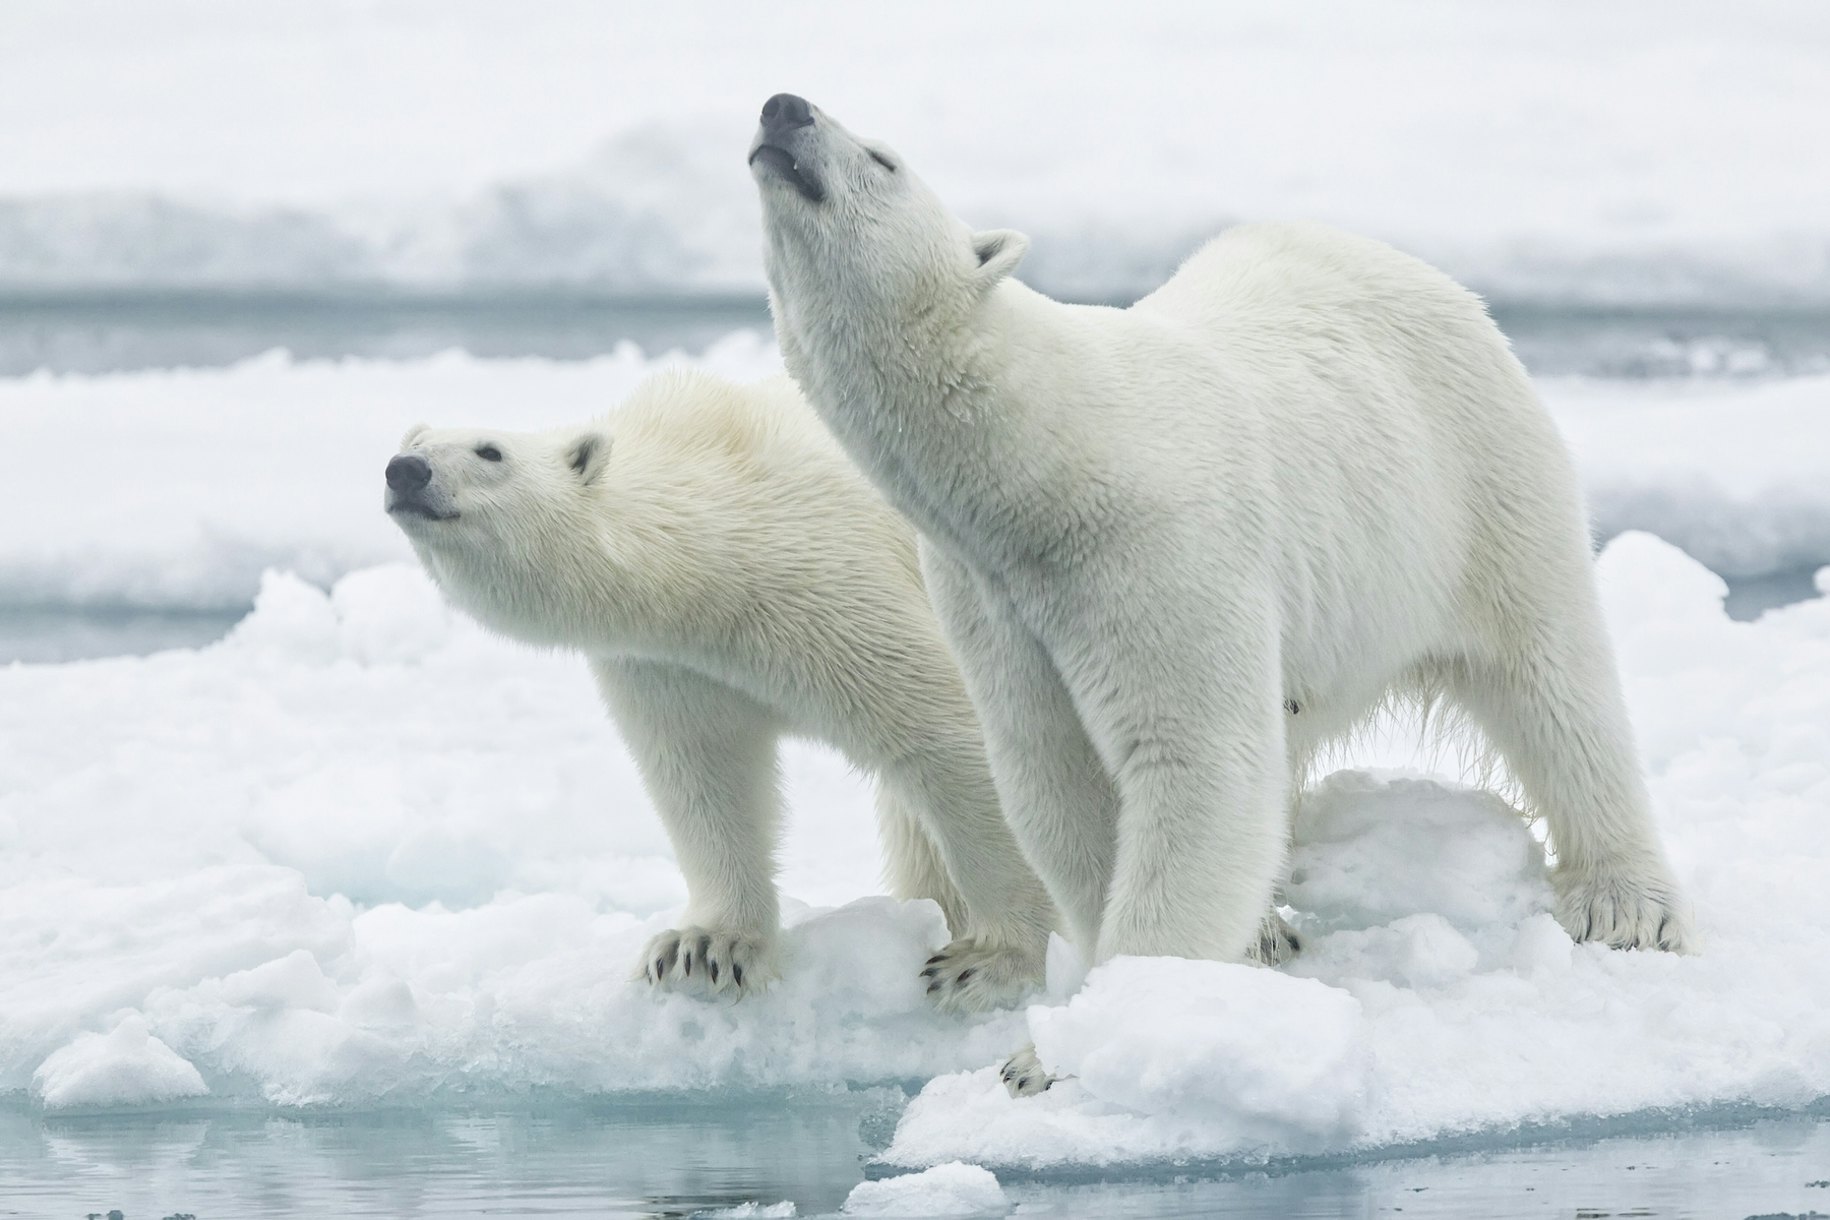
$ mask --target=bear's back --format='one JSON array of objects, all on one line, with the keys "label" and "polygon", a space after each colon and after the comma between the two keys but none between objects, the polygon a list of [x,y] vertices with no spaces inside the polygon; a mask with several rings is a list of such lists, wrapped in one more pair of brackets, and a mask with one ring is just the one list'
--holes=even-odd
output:
[{"label": "bear's back", "polygon": [[724,546],[749,547],[751,562],[769,555],[775,562],[806,561],[811,552],[877,572],[901,587],[918,580],[913,528],[895,513],[847,456],[787,375],[741,385],[698,370],[680,369],[649,378],[611,419],[614,470],[620,472],[603,491],[621,517],[635,512],[662,529],[692,534],[708,551]]},{"label": "bear's back", "polygon": [[1216,237],[1188,258],[1169,281],[1133,306],[1137,313],[1235,332],[1255,331],[1282,335],[1284,342],[1313,328],[1338,332],[1343,324],[1359,323],[1381,329],[1423,325],[1502,343],[1479,298],[1433,266],[1377,240],[1314,222],[1241,224]]},{"label": "bear's back", "polygon": [[612,426],[617,443],[677,454],[769,461],[793,455],[820,461],[839,451],[787,376],[780,376],[750,385],[739,385],[693,368],[663,371],[645,381],[613,417]]},{"label": "bear's back", "polygon": [[1454,484],[1523,437],[1553,467],[1559,460],[1559,444],[1522,368],[1480,298],[1434,267],[1377,240],[1312,223],[1263,223],[1232,228],[1195,253],[1164,286],[1131,308],[1137,318],[1211,356],[1236,391],[1263,404],[1267,424],[1287,426],[1281,448],[1301,447],[1302,437],[1287,430],[1317,427],[1323,411],[1330,419],[1323,430],[1408,437],[1408,451],[1387,456],[1413,461],[1424,452],[1442,461],[1438,483]]}]

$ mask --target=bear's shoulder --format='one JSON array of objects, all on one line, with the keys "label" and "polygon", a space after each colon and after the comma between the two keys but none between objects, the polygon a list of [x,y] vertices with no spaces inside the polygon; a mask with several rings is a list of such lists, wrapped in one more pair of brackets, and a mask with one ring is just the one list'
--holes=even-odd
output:
[{"label": "bear's shoulder", "polygon": [[737,384],[696,369],[678,369],[651,376],[612,418],[611,429],[617,443],[683,454],[762,459],[776,455],[826,453],[836,446],[786,374],[751,384]]}]

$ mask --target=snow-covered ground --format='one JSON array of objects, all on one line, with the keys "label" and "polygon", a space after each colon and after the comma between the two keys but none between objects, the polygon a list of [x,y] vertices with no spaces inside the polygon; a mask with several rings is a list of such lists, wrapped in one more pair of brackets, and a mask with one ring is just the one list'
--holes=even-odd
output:
[{"label": "snow-covered ground", "polygon": [[0,19],[0,285],[70,288],[96,284],[311,285],[373,280],[436,287],[555,282],[624,290],[759,287],[755,203],[741,155],[761,101],[782,88],[801,92],[858,130],[887,139],[970,220],[1031,231],[1030,276],[1041,286],[1094,295],[1126,294],[1151,283],[1198,239],[1231,219],[1304,216],[1341,222],[1410,247],[1498,297],[1547,300],[1830,304],[1830,80],[1830,10],[1816,0],[1543,2],[1526,7],[1425,0],[1291,5],[1170,0],[1111,19],[1105,5],[947,2],[900,8],[716,0],[688,6],[561,0],[530,6],[471,0],[328,1],[271,13],[227,0],[121,5],[98,0],[12,0]]},{"label": "snow-covered ground", "polygon": [[[357,567],[409,557],[404,541],[379,510],[382,467],[406,427],[415,421],[525,428],[583,419],[609,410],[658,363],[629,347],[586,363],[477,359],[457,352],[422,361],[293,362],[279,352],[220,370],[172,370],[94,377],[40,375],[0,381],[0,409],[16,459],[0,483],[0,608],[53,605],[233,610],[248,605],[264,568],[282,568],[324,586]],[[1631,527],[1655,532],[1731,578],[1755,578],[1830,563],[1830,376],[1773,381],[1632,382],[1541,378],[1540,387],[1578,454],[1602,536]],[[772,343],[741,332],[703,353],[701,364],[740,381],[780,369]]]},{"label": "snow-covered ground", "polygon": [[[1528,830],[1494,798],[1421,776],[1353,771],[1333,775],[1306,806],[1290,899],[1308,951],[1285,971],[1168,961],[1115,961],[1074,994],[1071,955],[1056,955],[1052,996],[1034,1008],[966,1020],[932,1015],[917,983],[920,960],[944,935],[934,907],[875,898],[876,853],[867,793],[835,758],[807,748],[789,752],[792,834],[783,860],[794,953],[785,981],[766,997],[733,1005],[654,997],[628,979],[635,952],[684,896],[663,835],[578,663],[501,643],[449,612],[411,566],[362,569],[325,592],[290,574],[267,577],[255,611],[226,641],[199,651],[0,670],[0,1090],[58,1109],[239,1100],[353,1106],[460,1098],[838,1087],[933,1078],[907,1112],[886,1155],[893,1162],[1015,1165],[1244,1157],[1365,1148],[1578,1117],[1735,1102],[1794,1107],[1830,1093],[1830,912],[1822,880],[1830,866],[1830,601],[1809,601],[1739,624],[1722,615],[1722,581],[1665,543],[1634,533],[1613,542],[1600,567],[1663,829],[1708,946],[1694,959],[1573,946],[1546,912],[1548,896]],[[1032,1036],[1049,1066],[1075,1077],[1027,1104],[1007,1099],[988,1065]]]}]

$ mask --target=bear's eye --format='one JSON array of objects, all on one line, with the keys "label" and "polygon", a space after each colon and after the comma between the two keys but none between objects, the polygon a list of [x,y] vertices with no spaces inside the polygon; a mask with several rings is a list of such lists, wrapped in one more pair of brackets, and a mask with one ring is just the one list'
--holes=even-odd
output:
[{"label": "bear's eye", "polygon": [[492,462],[498,462],[502,460],[502,454],[496,447],[489,445],[479,446],[475,451],[476,455],[484,460]]},{"label": "bear's eye", "polygon": [[879,164],[892,173],[895,173],[897,168],[888,158],[881,153],[875,150],[869,150],[869,155]]}]

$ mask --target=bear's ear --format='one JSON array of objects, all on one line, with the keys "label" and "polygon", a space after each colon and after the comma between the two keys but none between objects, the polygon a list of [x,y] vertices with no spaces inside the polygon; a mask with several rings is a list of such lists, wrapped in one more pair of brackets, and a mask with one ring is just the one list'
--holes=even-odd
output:
[{"label": "bear's ear", "polygon": [[987,289],[999,282],[1014,270],[1028,249],[1029,241],[1025,235],[1014,230],[1002,229],[977,232],[972,235],[971,245],[978,262],[978,275],[981,286]]},{"label": "bear's ear", "polygon": [[422,436],[430,430],[430,426],[422,422],[411,426],[403,436],[398,447],[403,451],[409,448]]},{"label": "bear's ear", "polygon": [[582,432],[568,443],[563,452],[567,467],[585,484],[591,484],[599,477],[607,463],[611,445],[609,436],[602,430],[594,428]]}]

